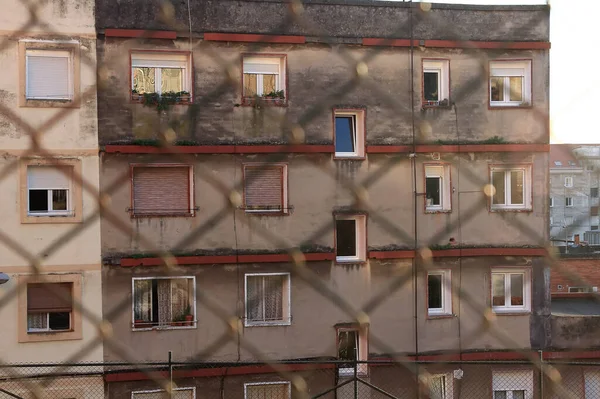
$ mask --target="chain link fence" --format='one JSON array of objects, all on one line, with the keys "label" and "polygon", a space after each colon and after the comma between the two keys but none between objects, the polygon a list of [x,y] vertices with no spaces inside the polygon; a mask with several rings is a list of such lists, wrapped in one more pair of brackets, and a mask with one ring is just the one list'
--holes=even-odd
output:
[{"label": "chain link fence", "polygon": [[[458,105],[488,86],[489,62],[510,50],[486,50],[465,38],[462,27],[450,25],[426,3],[406,4],[411,44],[404,50],[409,56],[405,78],[410,101],[405,103],[383,85],[377,73],[377,62],[388,53],[393,40],[382,40],[379,46],[359,52],[327,34],[322,25],[308,17],[311,2],[291,1],[286,6],[287,13],[272,30],[277,33],[292,25],[319,39],[328,56],[335,55],[346,65],[337,83],[299,111],[285,113],[271,103],[284,99],[260,97],[246,111],[245,137],[234,129],[224,129],[222,146],[274,144],[278,150],[259,155],[261,164],[295,163],[296,145],[324,146],[316,153],[335,153],[335,144],[315,138],[313,124],[330,117],[334,107],[356,101],[349,95],[359,89],[378,97],[378,106],[401,122],[405,140],[389,137],[362,144],[405,146],[383,155],[376,167],[358,175],[345,173],[316,155],[301,160],[345,190],[338,210],[368,216],[370,229],[378,229],[397,244],[388,249],[395,251],[415,251],[412,265],[393,275],[362,304],[331,286],[309,264],[306,253],[327,254],[333,249],[314,245],[335,232],[335,224],[327,218],[299,241],[292,240],[254,219],[244,193],[250,183],[263,180],[269,168],[258,168],[243,179],[222,179],[186,148],[206,144],[197,130],[201,121],[206,130],[224,128],[215,119],[206,123],[215,104],[237,98],[240,90],[239,57],[228,59],[219,49],[193,35],[192,26],[182,23],[181,10],[165,1],[157,8],[156,20],[175,31],[189,31],[189,51],[209,58],[222,77],[199,94],[195,94],[184,111],[176,106],[182,100],[156,96],[141,101],[159,112],[136,119],[135,105],[116,87],[110,66],[131,62],[128,51],[108,57],[103,37],[98,42],[98,62],[95,54],[81,51],[81,68],[98,74],[98,82],[74,94],[73,103],[79,105],[97,98],[102,144],[146,145],[145,155],[137,155],[145,164],[166,163],[194,166],[193,178],[220,194],[221,206],[206,210],[210,215],[166,245],[135,229],[122,215],[136,209],[116,209],[111,204],[121,188],[133,179],[129,167],[105,182],[101,174],[99,192],[95,179],[76,169],[68,174],[87,197],[94,199],[94,211],[50,241],[41,251],[35,252],[14,237],[12,230],[0,227],[0,244],[27,262],[30,270],[11,287],[0,290],[0,308],[12,306],[19,295],[27,295],[29,279],[45,274],[44,259],[70,245],[100,220],[121,237],[134,238],[144,252],[135,256],[155,259],[155,275],[170,276],[180,270],[178,256],[190,256],[190,248],[213,233],[224,220],[252,227],[252,234],[283,254],[281,270],[289,273],[361,330],[369,326],[372,317],[392,295],[407,287],[416,292],[419,275],[438,270],[435,251],[464,249],[461,231],[495,201],[502,204],[499,193],[507,193],[506,180],[495,179],[464,146],[489,145],[489,157],[496,162],[528,163],[547,169],[547,159],[543,155],[532,162],[531,153],[494,154],[493,144],[515,144],[493,134],[472,142],[461,136]],[[511,330],[499,328],[492,307],[508,300],[502,295],[495,296],[489,304],[462,285],[455,287],[462,309],[476,316],[476,327],[463,339],[464,343],[491,336],[500,347],[518,352],[523,361],[423,361],[401,351],[372,329],[368,340],[388,359],[358,361],[356,352],[345,360],[324,359],[283,362],[241,334],[245,323],[283,319],[279,304],[251,313],[229,309],[209,290],[193,290],[195,304],[225,327],[186,362],[148,363],[141,352],[121,340],[116,323],[132,317],[128,329],[197,327],[201,319],[174,319],[175,315],[136,316],[131,295],[120,298],[102,313],[56,286],[46,298],[67,304],[98,332],[96,336],[62,363],[34,365],[5,360],[0,352],[0,398],[243,398],[252,399],[309,398],[476,398],[512,399],[555,398],[600,398],[600,364],[546,362],[537,353],[524,349]],[[421,24],[437,27],[439,36],[460,40],[476,65],[451,96],[452,103],[428,98],[426,105],[447,107],[447,113],[428,111],[417,96],[421,69],[412,56],[421,48],[412,39]],[[457,177],[456,218],[449,218],[419,238],[419,204],[436,206],[443,187],[437,186],[438,193],[427,198],[416,169],[432,159],[426,145],[452,145],[451,155],[443,153],[442,160],[450,163]],[[50,166],[73,166],[44,145],[44,134],[79,110],[75,108],[57,108],[45,122],[34,126],[8,102],[0,104],[0,120],[15,126],[30,140],[29,148],[18,157],[5,157],[0,168],[0,183],[18,175],[21,159],[46,159]],[[547,251],[530,278],[542,282],[546,265],[585,286],[585,279],[563,268],[548,244],[547,223],[531,225],[513,213],[497,212],[496,216],[516,233],[529,237],[529,247]],[[383,208],[379,185],[400,167],[407,168],[413,223],[399,224]],[[40,27],[48,37],[64,37],[46,24],[40,12],[46,1],[23,1],[31,16],[21,31]],[[254,362],[213,363],[213,358],[220,349],[232,342],[247,352]],[[534,179],[547,177],[547,170],[530,176],[528,184],[541,190],[531,194],[543,211],[548,209],[546,188]],[[119,356],[121,363],[84,363],[84,359],[100,347]],[[534,319],[535,329],[549,329],[549,293],[537,293],[546,308]],[[528,108],[529,124],[548,127],[547,106]],[[543,26],[548,15],[540,12],[511,34],[526,34],[532,26]],[[7,55],[22,36],[21,32],[2,37],[0,52]],[[141,298],[159,286],[141,282],[131,288]],[[59,319],[26,321],[28,325],[43,331]],[[247,299],[248,304],[265,304],[260,286]],[[231,151],[233,169],[239,170],[246,156]],[[141,46],[151,40],[153,33],[149,30],[134,40]],[[302,204],[280,204],[279,212],[298,211]],[[238,246],[236,232],[235,259],[254,252]],[[244,53],[261,52],[261,43],[244,45]],[[380,120],[368,125],[394,130],[386,120]],[[526,299],[524,290],[511,305],[522,305]],[[405,24],[388,37],[405,35]],[[182,210],[191,214],[200,210],[192,204]],[[441,140],[434,139],[441,126],[446,127]],[[104,277],[115,267],[106,260]],[[131,120],[145,127],[134,130]],[[546,144],[548,137],[543,137],[534,143]],[[60,196],[48,200],[59,206]],[[103,152],[101,163],[111,158]],[[414,300],[416,320],[418,298]],[[420,333],[415,326],[415,342]]]}]

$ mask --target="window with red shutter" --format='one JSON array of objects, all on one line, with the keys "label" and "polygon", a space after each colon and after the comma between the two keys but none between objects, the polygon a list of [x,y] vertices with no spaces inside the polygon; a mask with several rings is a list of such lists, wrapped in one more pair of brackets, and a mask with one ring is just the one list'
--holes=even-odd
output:
[{"label": "window with red shutter", "polygon": [[287,213],[286,184],[286,169],[285,165],[244,165],[244,187],[245,208],[247,212],[260,212]]},{"label": "window with red shutter", "polygon": [[135,216],[167,215],[193,215],[193,209],[191,200],[190,167],[186,166],[133,166],[133,204],[132,211]]}]

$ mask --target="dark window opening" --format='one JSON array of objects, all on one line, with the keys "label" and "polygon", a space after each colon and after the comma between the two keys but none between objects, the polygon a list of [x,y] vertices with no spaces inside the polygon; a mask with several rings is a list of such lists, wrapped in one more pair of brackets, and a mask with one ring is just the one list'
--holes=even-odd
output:
[{"label": "dark window opening", "polygon": [[493,204],[505,204],[505,174],[504,170],[499,172],[492,172],[492,182],[494,189],[493,200]]},{"label": "dark window opening", "polygon": [[598,226],[597,225],[593,225],[589,227],[591,228],[589,229],[594,230],[598,230]]},{"label": "dark window opening", "polygon": [[427,206],[441,206],[441,177],[426,177],[426,194]]},{"label": "dark window opening", "polygon": [[591,188],[590,191],[590,196],[594,198],[597,198],[599,194],[599,189],[597,188]]},{"label": "dark window opening", "polygon": [[356,129],[356,116],[335,116],[335,151],[338,153],[355,153]]},{"label": "dark window opening", "polygon": [[356,228],[356,220],[336,220],[336,256],[357,256],[357,250],[356,239],[357,235]]},{"label": "dark window opening", "polygon": [[424,98],[427,101],[440,101],[439,94],[439,73],[437,72],[428,71],[423,73]]},{"label": "dark window opening", "polygon": [[428,275],[428,309],[442,309],[442,275]]},{"label": "dark window opening", "polygon": [[29,190],[29,212],[46,212],[49,210],[48,195],[48,190]]},{"label": "dark window opening", "polygon": [[[338,331],[338,358],[341,360],[355,361],[358,360],[358,352],[359,348],[358,341],[358,331],[354,330],[347,330],[343,331]],[[344,364],[339,366],[344,367]]]},{"label": "dark window opening", "polygon": [[49,315],[48,325],[50,330],[70,330],[70,320],[71,316],[70,312],[50,312]]}]

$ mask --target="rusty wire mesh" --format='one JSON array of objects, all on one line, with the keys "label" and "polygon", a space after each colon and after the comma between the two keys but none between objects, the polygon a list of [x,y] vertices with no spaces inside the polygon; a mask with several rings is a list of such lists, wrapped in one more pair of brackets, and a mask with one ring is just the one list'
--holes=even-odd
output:
[{"label": "rusty wire mesh", "polygon": [[[224,323],[228,331],[184,362],[146,363],[140,355],[120,342],[110,323],[118,314],[131,312],[131,298],[127,297],[101,318],[84,303],[75,300],[72,306],[97,327],[97,338],[61,364],[19,365],[5,362],[0,354],[0,397],[72,397],[63,390],[76,392],[73,397],[100,397],[108,394],[103,388],[95,393],[89,381],[108,379],[115,370],[140,372],[148,378],[144,387],[114,393],[117,397],[158,398],[171,393],[173,397],[243,397],[251,398],[315,397],[398,397],[454,397],[477,398],[491,396],[492,369],[522,370],[525,376],[531,373],[532,392],[520,392],[518,384],[497,388],[495,398],[555,397],[565,398],[600,397],[600,384],[591,395],[574,381],[584,372],[594,375],[600,370],[596,364],[551,364],[527,350],[521,351],[526,361],[491,363],[416,362],[410,355],[400,354],[384,340],[371,333],[368,340],[392,357],[390,361],[345,364],[333,361],[284,362],[265,353],[239,334],[245,317],[227,310],[206,291],[197,290],[195,299]],[[332,220],[326,220],[298,245],[255,222],[250,214],[235,211],[243,206],[243,182],[235,186],[219,179],[178,146],[177,135],[172,128],[162,126],[157,133],[159,154],[145,155],[145,162],[164,161],[165,155],[174,163],[194,165],[194,176],[220,192],[223,198],[222,208],[210,210],[211,217],[184,236],[167,250],[143,235],[138,235],[139,242],[162,260],[161,268],[168,274],[176,265],[175,255],[194,241],[209,234],[224,217],[233,213],[240,223],[252,225],[255,233],[289,254],[290,261],[285,268],[292,276],[313,288],[316,294],[332,304],[363,329],[369,324],[369,316],[396,290],[412,284],[416,273],[434,269],[432,251],[447,234],[476,217],[494,191],[487,176],[478,175],[469,168],[467,157],[458,159],[459,177],[481,188],[480,198],[471,209],[461,209],[459,218],[443,227],[426,242],[419,242],[405,226],[396,225],[380,214],[376,198],[369,198],[369,189],[400,163],[415,162],[419,155],[407,159],[406,154],[390,155],[383,167],[373,170],[359,183],[340,174],[326,164],[309,159],[319,171],[347,189],[352,211],[368,213],[370,222],[403,242],[414,242],[415,267],[396,277],[359,309],[307,267],[301,248],[333,232]],[[267,120],[277,120],[281,127],[280,138],[283,147],[306,143],[305,127],[318,116],[330,112],[333,105],[344,102],[344,96],[358,86],[366,87],[378,96],[382,105],[401,115],[413,130],[412,146],[428,142],[414,133],[415,124],[424,123],[414,111],[419,99],[408,105],[400,102],[369,75],[369,64],[380,55],[385,46],[369,50],[359,59],[345,47],[330,42],[322,28],[304,16],[302,1],[292,1],[281,28],[291,23],[301,26],[344,59],[352,73],[347,82],[335,91],[324,91],[317,102],[296,119],[283,118],[263,103],[254,107],[258,122],[255,131]],[[11,232],[0,228],[0,242],[28,262],[32,275],[44,274],[43,257],[56,252],[100,218],[129,237],[138,234],[111,207],[111,194],[130,181],[129,169],[100,191],[83,176],[73,176],[97,201],[97,210],[37,254],[10,236]],[[202,50],[224,71],[222,81],[211,91],[196,95],[185,113],[169,117],[192,123],[205,106],[239,89],[235,69],[239,65],[225,60],[216,50],[202,40],[190,38],[191,51]],[[61,159],[42,146],[40,140],[46,130],[58,124],[77,108],[60,108],[43,124],[34,127],[5,104],[0,103],[0,116],[18,126],[31,140],[29,148],[21,157],[44,157],[61,166]],[[507,332],[490,326],[495,317],[488,304],[460,287],[460,301],[480,315],[480,328],[468,340],[482,334],[491,334],[506,348],[518,350],[519,346]],[[479,72],[451,96],[455,102],[471,95],[474,89],[487,84],[490,53],[473,46],[469,50],[480,60]],[[219,347],[235,339],[258,363],[210,364],[211,357]],[[74,103],[78,104],[94,97],[115,95],[101,64],[98,69],[99,83],[82,93],[75,93]],[[120,355],[124,363],[80,364],[80,360],[100,345]],[[29,1],[30,20],[21,29],[43,28],[48,35],[61,37],[61,32],[53,32],[37,12],[43,1]],[[498,214],[543,247],[547,245],[547,232],[534,230],[514,217]],[[157,18],[178,31],[188,29],[174,20],[174,5],[164,2]],[[583,285],[588,285],[581,277],[561,268],[553,251],[549,249],[546,259],[548,265]],[[6,305],[27,287],[27,279],[20,279],[18,285],[0,297],[0,308]],[[411,22],[431,17],[427,3],[411,6]],[[186,371],[204,368],[224,370],[212,377],[194,378],[184,378]],[[0,171],[0,180],[18,173],[19,159],[6,162]],[[284,162],[289,154],[283,151],[263,156],[264,161],[269,163]],[[433,22],[445,30],[447,36],[460,38],[460,33],[441,20]],[[459,367],[475,384],[463,387],[454,372]],[[549,116],[538,108],[532,108],[537,123],[547,126]],[[1,39],[0,52],[6,52],[19,34]],[[96,60],[82,54],[83,67],[96,71]],[[235,369],[266,367],[248,377]],[[259,52],[261,44],[246,45],[246,53]],[[386,370],[367,377],[367,370]],[[448,389],[445,379],[457,381]],[[128,129],[115,122],[114,129]],[[592,390],[598,382],[589,382]],[[414,85],[412,72],[408,77]],[[531,20],[531,25],[542,22]]]}]

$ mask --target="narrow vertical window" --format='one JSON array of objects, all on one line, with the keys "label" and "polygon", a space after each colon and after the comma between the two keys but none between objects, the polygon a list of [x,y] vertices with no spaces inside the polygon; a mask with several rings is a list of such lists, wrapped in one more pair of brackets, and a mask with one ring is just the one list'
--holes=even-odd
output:
[{"label": "narrow vertical window", "polygon": [[450,200],[451,195],[450,178],[450,165],[431,165],[425,165],[425,208],[427,212],[446,211],[451,211]]},{"label": "narrow vertical window", "polygon": [[437,271],[432,271],[427,274],[427,294],[428,312],[429,316],[444,315],[448,315],[452,314],[452,298],[451,289],[450,270],[435,270]]},{"label": "narrow vertical window", "polygon": [[335,221],[335,235],[336,257],[336,262],[353,262],[366,260],[366,217],[363,215],[352,215],[346,216],[338,215]]},{"label": "narrow vertical window", "polygon": [[360,158],[364,156],[364,111],[356,111],[334,110],[334,136],[335,156],[341,158]]},{"label": "narrow vertical window", "polygon": [[423,99],[423,107],[448,106],[449,104],[449,94],[450,90],[449,85],[449,60],[427,59],[423,59],[423,66],[422,76],[423,82]]}]

